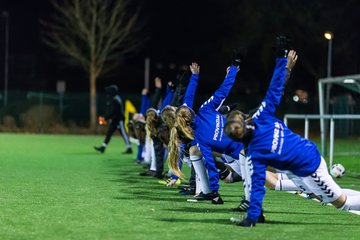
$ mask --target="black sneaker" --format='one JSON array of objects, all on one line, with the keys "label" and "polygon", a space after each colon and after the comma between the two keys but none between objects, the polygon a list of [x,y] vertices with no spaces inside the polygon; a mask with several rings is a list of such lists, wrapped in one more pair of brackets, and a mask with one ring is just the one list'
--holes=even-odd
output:
[{"label": "black sneaker", "polygon": [[212,196],[214,196],[211,201],[213,205],[214,204],[224,204],[224,202],[221,197],[219,193],[217,191],[212,193],[215,194]]},{"label": "black sneaker", "polygon": [[254,227],[256,226],[256,222],[252,220],[246,218],[244,219],[240,222],[239,221],[238,226],[247,227]]},{"label": "black sneaker", "polygon": [[124,154],[132,154],[133,153],[132,148],[127,148],[127,150],[121,153]]},{"label": "black sneaker", "polygon": [[189,202],[194,202],[211,201],[213,205],[214,204],[222,204],[224,203],[222,199],[217,191],[215,191],[205,194],[201,192],[200,194],[195,196],[191,199],[186,200]]},{"label": "black sneaker", "polygon": [[178,188],[180,190],[182,190],[187,189],[191,187],[190,185],[182,184],[183,185],[179,185]]},{"label": "black sneaker", "polygon": [[193,188],[186,188],[188,189],[183,189],[179,191],[180,196],[181,195],[185,195],[183,196],[188,195],[195,195],[195,189]]},{"label": "black sneaker", "polygon": [[101,152],[99,153],[104,153],[105,149],[105,147],[103,146],[98,147],[94,146],[94,148],[95,150]]},{"label": "black sneaker", "polygon": [[265,217],[263,213],[263,210],[261,210],[261,214],[258,218],[257,222],[260,223],[265,223]]},{"label": "black sneaker", "polygon": [[235,223],[240,226],[254,227],[256,224],[257,223],[265,223],[265,218],[263,214],[263,210],[261,210],[261,214],[258,218],[257,222],[252,221],[246,218],[246,216],[235,217],[231,217],[230,220],[231,222]]},{"label": "black sneaker", "polygon": [[137,160],[134,160],[134,163],[139,165],[143,163],[143,160],[139,159],[135,159]]},{"label": "black sneaker", "polygon": [[246,212],[249,207],[249,201],[246,200],[245,197],[242,197],[242,201],[240,202],[239,206],[235,208],[231,208],[231,211],[240,212]]},{"label": "black sneaker", "polygon": [[155,177],[156,175],[156,171],[151,170],[147,170],[139,174],[141,176],[150,176]]}]

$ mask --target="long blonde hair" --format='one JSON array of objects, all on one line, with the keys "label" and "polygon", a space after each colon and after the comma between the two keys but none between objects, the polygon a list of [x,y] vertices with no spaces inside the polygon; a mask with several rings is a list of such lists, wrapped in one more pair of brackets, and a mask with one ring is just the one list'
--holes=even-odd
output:
[{"label": "long blonde hair", "polygon": [[161,117],[164,123],[171,129],[175,124],[176,120],[175,121],[176,115],[176,108],[172,106],[168,105],[166,106],[165,106],[161,112]]},{"label": "long blonde hair", "polygon": [[148,134],[156,135],[157,133],[156,125],[158,120],[158,116],[156,110],[149,109],[146,113],[146,128],[148,132]]},{"label": "long blonde hair", "polygon": [[176,127],[177,126],[175,126],[171,128],[170,133],[170,140],[168,146],[169,153],[168,154],[168,165],[171,170],[174,174],[182,179],[184,178],[184,174],[182,172],[179,168],[178,160],[180,155],[179,148],[179,144],[178,131]]},{"label": "long blonde hair", "polygon": [[191,123],[193,120],[193,116],[189,108],[187,107],[180,107],[176,112],[176,124],[179,130],[189,139],[194,140],[194,133],[192,128],[191,127]]},{"label": "long blonde hair", "polygon": [[176,112],[176,120],[174,125],[170,131],[170,139],[168,147],[169,151],[168,158],[168,165],[172,172],[179,177],[183,179],[184,175],[179,168],[178,161],[180,155],[179,148],[179,135],[178,131],[182,132],[185,136],[185,137],[189,139],[194,140],[194,134],[193,130],[190,125],[193,117],[190,111],[187,107],[180,107]]}]

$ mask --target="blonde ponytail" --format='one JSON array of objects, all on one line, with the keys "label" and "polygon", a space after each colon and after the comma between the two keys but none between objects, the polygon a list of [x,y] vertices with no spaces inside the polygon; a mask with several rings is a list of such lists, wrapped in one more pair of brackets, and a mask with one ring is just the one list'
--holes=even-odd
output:
[{"label": "blonde ponytail", "polygon": [[164,123],[170,128],[171,128],[175,125],[175,121],[176,113],[175,115],[176,109],[176,108],[172,106],[168,105],[166,106],[165,106],[161,113],[161,117]]},{"label": "blonde ponytail", "polygon": [[181,132],[185,135],[185,137],[189,139],[194,140],[194,134],[193,130],[190,125],[193,119],[192,119],[193,117],[190,111],[187,107],[181,107],[176,113],[176,124]]},{"label": "blonde ponytail", "polygon": [[180,154],[179,151],[179,142],[177,129],[175,126],[171,128],[170,133],[170,139],[168,147],[169,151],[168,158],[168,165],[171,170],[174,174],[182,179],[184,178],[184,175],[179,168],[179,166],[178,162]]}]

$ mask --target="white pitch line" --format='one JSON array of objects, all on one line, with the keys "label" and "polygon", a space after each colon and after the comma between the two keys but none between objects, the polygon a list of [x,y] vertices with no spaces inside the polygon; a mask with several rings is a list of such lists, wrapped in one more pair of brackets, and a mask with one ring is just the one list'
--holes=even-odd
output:
[{"label": "white pitch line", "polygon": [[352,210],[348,211],[354,214],[360,215],[360,211]]}]

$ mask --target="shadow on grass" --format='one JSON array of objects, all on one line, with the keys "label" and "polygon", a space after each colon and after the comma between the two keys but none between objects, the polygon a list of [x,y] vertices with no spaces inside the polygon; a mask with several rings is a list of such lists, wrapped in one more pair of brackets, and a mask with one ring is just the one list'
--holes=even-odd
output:
[{"label": "shadow on grass", "polygon": [[[231,222],[229,218],[225,219],[190,219],[170,218],[159,218],[161,219],[156,219],[156,220],[164,222],[175,223],[201,223],[229,225],[232,225],[237,226],[237,225]],[[359,226],[360,224],[355,224],[343,223],[343,224],[327,222],[298,222],[278,221],[273,221],[269,220],[271,221],[267,221],[264,223],[260,223],[256,225],[274,225],[276,224],[281,225],[279,224],[286,225],[297,225],[295,226],[304,225],[313,225],[311,226],[318,225],[325,225],[323,224],[336,226],[340,225],[349,226]]]},{"label": "shadow on grass", "polygon": [[116,179],[110,180],[108,181],[113,182],[126,183],[135,184],[141,182],[137,179],[127,179],[123,178],[125,179]]},{"label": "shadow on grass", "polygon": [[191,203],[198,206],[196,207],[198,208],[186,207],[170,209],[161,209],[164,211],[175,212],[179,212],[198,213],[230,213],[232,212],[228,209],[220,208],[199,208],[199,205],[208,204],[212,204],[209,202],[206,202],[202,203]]},{"label": "shadow on grass", "polygon": [[229,225],[233,225],[235,224],[231,223],[229,219],[185,219],[167,218],[162,218],[158,219],[154,219],[156,220],[164,222],[182,223],[199,223],[216,224]]},{"label": "shadow on grass", "polygon": [[153,197],[145,195],[141,196],[131,196],[127,195],[125,196],[119,196],[113,197],[113,199],[118,200],[129,200],[142,201],[140,200],[147,201],[164,202],[181,202],[181,199],[176,198],[162,197],[155,196]]},{"label": "shadow on grass", "polygon": [[[267,220],[265,224],[276,224],[293,225],[332,225],[336,226],[340,225],[349,226],[360,226],[360,223],[356,224],[356,223],[351,224],[347,223],[331,222],[323,221],[325,222],[297,222],[281,221]],[[326,220],[325,218],[324,220]]]},{"label": "shadow on grass", "polygon": [[339,214],[335,213],[317,213],[301,212],[293,212],[285,211],[287,212],[283,211],[270,211],[264,210],[264,214],[270,213],[279,214],[284,214],[289,215],[287,214],[303,215],[320,215],[331,216],[335,216]]},{"label": "shadow on grass", "polygon": [[181,195],[177,195],[172,194],[172,192],[166,190],[168,189],[156,188],[154,186],[148,186],[148,187],[144,186],[141,188],[137,188],[123,189],[119,190],[121,194],[124,194],[133,196],[136,198],[152,197],[153,196],[157,198],[161,197],[159,196],[170,197],[177,197]]},{"label": "shadow on grass", "polygon": [[81,152],[75,151],[77,152],[73,151],[75,152],[66,152],[61,154],[63,155],[78,156],[92,156],[97,155],[99,154],[95,152],[95,153],[89,151],[85,152]]}]

